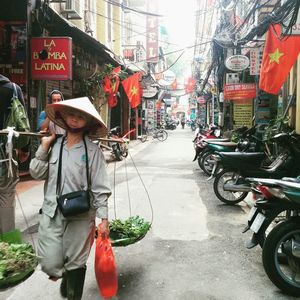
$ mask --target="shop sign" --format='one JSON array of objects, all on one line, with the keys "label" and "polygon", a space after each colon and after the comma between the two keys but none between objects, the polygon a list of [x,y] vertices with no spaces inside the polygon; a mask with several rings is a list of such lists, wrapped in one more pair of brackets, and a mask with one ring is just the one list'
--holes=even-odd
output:
[{"label": "shop sign", "polygon": [[72,80],[72,39],[69,37],[41,37],[37,38],[31,38],[31,70],[32,79],[57,80]]},{"label": "shop sign", "polygon": [[237,102],[238,103],[234,103],[233,115],[234,119],[235,127],[236,128],[243,126],[252,127],[253,110],[252,103],[253,102],[245,104]]},{"label": "shop sign", "polygon": [[229,57],[228,57],[225,62],[225,65],[227,69],[234,71],[242,71],[249,67],[249,59],[247,56],[243,55],[234,55]]},{"label": "shop sign", "polygon": [[254,50],[250,50],[250,75],[259,75],[260,73],[260,69],[262,53],[263,52],[258,49],[252,49]]},{"label": "shop sign", "polygon": [[150,87],[152,86],[148,87],[145,89],[143,89],[143,97],[146,98],[151,98],[155,96],[157,94],[158,90],[156,87]]},{"label": "shop sign", "polygon": [[[159,34],[158,30],[159,26],[159,21],[157,16],[148,14],[146,17],[146,58],[147,62],[158,62],[159,57],[158,48],[158,40]],[[155,13],[158,9],[158,5],[157,1],[147,1],[147,10]]]},{"label": "shop sign", "polygon": [[159,84],[165,86],[171,85],[175,81],[176,77],[176,76],[173,71],[169,70],[167,70],[161,74],[161,78],[158,81]]},{"label": "shop sign", "polygon": [[248,99],[252,99],[256,97],[256,87],[255,83],[239,83],[237,84],[225,84],[224,87],[224,99],[227,100],[233,100]]},{"label": "shop sign", "polygon": [[134,50],[132,49],[124,49],[123,52],[123,56],[124,58],[129,60],[134,61]]}]

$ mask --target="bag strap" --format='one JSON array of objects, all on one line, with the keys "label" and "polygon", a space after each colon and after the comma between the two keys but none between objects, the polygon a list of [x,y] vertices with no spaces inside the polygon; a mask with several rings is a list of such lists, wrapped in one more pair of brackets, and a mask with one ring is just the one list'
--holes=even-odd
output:
[{"label": "bag strap", "polygon": [[13,94],[12,99],[18,98],[18,95],[15,83],[12,83],[13,89]]},{"label": "bag strap", "polygon": [[[56,187],[56,196],[61,195],[61,173],[62,159],[62,155],[63,147],[65,139],[65,135],[62,139],[61,145],[60,147],[59,158],[58,171]],[[88,154],[87,147],[85,139],[85,136],[83,136],[83,140],[85,149],[86,161],[86,175],[87,179],[88,189],[89,191],[91,189],[91,185],[89,173],[88,158]]]},{"label": "bag strap", "polygon": [[[17,92],[15,83],[11,82],[11,88],[8,88],[13,90],[13,92],[12,97],[11,97],[9,105],[7,109],[6,113],[4,113],[3,121],[1,125],[1,129],[5,129],[8,118],[9,120],[10,115],[12,112],[12,102],[17,96]],[[0,85],[4,85],[7,83],[1,83]],[[3,138],[2,139],[3,141]]]}]

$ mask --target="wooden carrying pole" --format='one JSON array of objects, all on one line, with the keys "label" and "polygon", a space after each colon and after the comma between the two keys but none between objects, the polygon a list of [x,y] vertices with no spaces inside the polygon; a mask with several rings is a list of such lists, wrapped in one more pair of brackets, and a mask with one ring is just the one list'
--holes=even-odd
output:
[{"label": "wooden carrying pole", "polygon": [[[47,136],[51,135],[48,133],[32,132],[19,132],[17,133],[23,136],[29,136],[41,138]],[[7,130],[0,130],[0,135],[6,135],[10,132]],[[57,136],[62,136],[62,134],[57,134]]]},{"label": "wooden carrying pole", "polygon": [[[29,136],[41,138],[50,135],[49,133],[33,132],[17,132],[21,135],[25,136]],[[118,139],[101,138],[97,138],[95,139],[100,141],[107,142],[114,142],[123,143],[125,142],[124,139],[120,138]],[[7,130],[0,130],[0,135],[6,135],[10,132]],[[58,137],[62,136],[62,134],[56,134],[57,138]]]}]

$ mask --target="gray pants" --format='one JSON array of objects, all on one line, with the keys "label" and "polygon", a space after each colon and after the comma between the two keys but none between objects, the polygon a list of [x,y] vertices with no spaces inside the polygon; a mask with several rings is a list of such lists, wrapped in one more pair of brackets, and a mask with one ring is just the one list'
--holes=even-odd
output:
[{"label": "gray pants", "polygon": [[6,172],[3,172],[0,176],[0,233],[8,232],[15,229],[15,202],[16,186],[19,180],[18,171],[16,165],[13,168],[13,177],[8,177]]},{"label": "gray pants", "polygon": [[85,267],[94,239],[95,229],[95,219],[85,219],[73,217],[69,219],[64,218],[58,209],[53,219],[44,214],[40,215],[38,235],[38,254],[40,257],[40,263],[43,271],[50,276],[61,277],[63,272]]}]

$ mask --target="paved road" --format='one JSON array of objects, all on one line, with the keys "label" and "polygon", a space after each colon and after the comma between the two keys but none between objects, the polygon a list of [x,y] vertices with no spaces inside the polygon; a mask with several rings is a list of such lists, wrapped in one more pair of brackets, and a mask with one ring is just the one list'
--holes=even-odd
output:
[{"label": "paved road", "polygon": [[[259,248],[248,250],[244,247],[245,241],[249,238],[249,234],[242,235],[241,232],[245,225],[248,209],[244,203],[234,207],[223,205],[213,194],[212,185],[200,170],[196,162],[192,162],[193,155],[192,134],[189,128],[183,129],[179,128],[174,131],[169,131],[169,139],[164,142],[153,141],[138,145],[131,150],[134,165],[130,158],[120,163],[108,165],[112,183],[116,182],[113,196],[110,202],[110,217],[124,218],[137,214],[151,221],[152,216],[147,193],[150,197],[153,210],[153,221],[152,228],[143,240],[133,245],[121,248],[114,248],[118,269],[119,292],[115,299],[126,300],[164,300],[249,299],[254,300],[293,299],[282,294],[268,279],[264,272],[261,262],[261,252]],[[37,299],[50,300],[61,299],[58,292],[59,284],[50,282],[38,268],[31,277],[18,286],[0,293],[0,299],[18,300],[25,299]],[[42,187],[40,183],[20,195],[20,201],[28,219],[30,228],[34,231],[37,222],[36,213],[42,200]],[[93,273],[93,248],[88,265],[88,269],[83,300],[100,299]],[[26,227],[19,206],[17,213],[20,226]],[[116,207],[112,206],[115,201]]]}]

